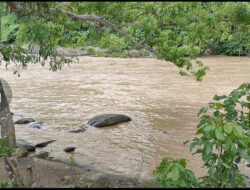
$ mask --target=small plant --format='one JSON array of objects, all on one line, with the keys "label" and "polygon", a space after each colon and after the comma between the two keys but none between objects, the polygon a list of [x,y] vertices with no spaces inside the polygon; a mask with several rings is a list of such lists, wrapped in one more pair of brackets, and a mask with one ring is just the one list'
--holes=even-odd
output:
[{"label": "small plant", "polygon": [[153,182],[159,183],[164,187],[177,187],[175,188],[182,187],[197,187],[197,179],[194,173],[186,168],[187,160],[183,159],[176,160],[169,158],[164,158],[161,163],[160,166],[158,166],[154,172],[156,176],[155,180]]},{"label": "small plant", "polygon": [[15,149],[11,146],[7,138],[3,138],[1,139],[0,140],[0,157],[8,156],[13,152],[14,152]]},{"label": "small plant", "polygon": [[94,180],[86,179],[87,180],[83,180],[81,183],[81,185],[85,188],[89,188],[93,187],[93,186],[96,182]]},{"label": "small plant", "polygon": [[0,183],[0,188],[11,188],[12,186],[12,185],[11,181],[3,181],[1,182]]}]

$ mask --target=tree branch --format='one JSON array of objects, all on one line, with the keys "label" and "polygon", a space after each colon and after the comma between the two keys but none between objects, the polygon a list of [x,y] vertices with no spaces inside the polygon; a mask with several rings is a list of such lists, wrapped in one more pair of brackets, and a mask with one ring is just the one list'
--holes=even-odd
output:
[{"label": "tree branch", "polygon": [[95,22],[99,23],[104,26],[110,28],[118,33],[123,37],[127,37],[131,42],[134,45],[138,48],[142,48],[143,47],[152,53],[155,54],[155,51],[150,47],[145,47],[145,44],[141,44],[136,42],[131,38],[130,38],[128,34],[120,29],[120,27],[114,24],[109,21],[106,20],[102,17],[94,15],[78,15],[70,12],[59,10],[58,9],[54,11],[64,14],[68,16],[74,20],[82,20]]},{"label": "tree branch", "polygon": [[122,36],[127,36],[127,34],[119,28],[120,27],[106,20],[102,17],[94,15],[78,15],[70,12],[59,10],[57,9],[56,11],[64,14],[68,16],[69,17],[70,17],[74,20],[82,20],[96,22],[101,24],[106,27],[110,28],[117,32]]}]

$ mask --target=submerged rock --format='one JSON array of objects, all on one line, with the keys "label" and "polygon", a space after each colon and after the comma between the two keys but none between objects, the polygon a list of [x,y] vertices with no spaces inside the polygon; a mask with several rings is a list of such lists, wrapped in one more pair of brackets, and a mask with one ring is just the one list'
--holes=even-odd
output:
[{"label": "submerged rock", "polygon": [[51,141],[47,141],[36,144],[35,146],[40,148],[45,147],[49,144],[53,142],[55,142],[55,140],[49,140]]},{"label": "submerged rock", "polygon": [[29,153],[29,151],[25,148],[17,148],[15,152],[16,152],[16,156],[19,157],[26,157]]},{"label": "submerged rock", "polygon": [[103,114],[96,116],[90,119],[87,124],[91,126],[98,127],[98,128],[114,125],[122,122],[126,122],[131,121],[131,118],[125,115],[121,114]]},{"label": "submerged rock", "polygon": [[68,147],[63,150],[66,152],[73,152],[74,151],[76,147]]},{"label": "submerged rock", "polygon": [[74,133],[85,132],[87,130],[84,128],[76,128],[71,130],[68,132]]},{"label": "submerged rock", "polygon": [[29,127],[39,129],[41,129],[42,125],[42,122],[33,122],[29,124]]},{"label": "submerged rock", "polygon": [[33,122],[34,122],[36,121],[32,118],[22,118],[20,119],[16,121],[15,120],[15,124],[27,124]]},{"label": "submerged rock", "polygon": [[19,139],[17,139],[16,142],[16,146],[19,148],[24,148],[28,150],[29,151],[34,151],[36,148],[37,147],[33,144],[25,140]]},{"label": "submerged rock", "polygon": [[49,152],[44,151],[40,151],[36,156],[38,158],[44,159],[49,157]]}]

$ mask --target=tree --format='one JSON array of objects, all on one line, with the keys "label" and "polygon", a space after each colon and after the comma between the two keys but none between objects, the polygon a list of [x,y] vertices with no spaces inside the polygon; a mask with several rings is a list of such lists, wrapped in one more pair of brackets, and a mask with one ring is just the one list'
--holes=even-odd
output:
[{"label": "tree", "polygon": [[[15,14],[19,25],[18,31],[16,33],[16,40],[11,42],[0,42],[0,63],[5,63],[7,69],[11,63],[15,66],[14,74],[19,74],[19,70],[23,68],[27,68],[29,63],[40,63],[43,65],[48,62],[52,71],[60,69],[66,64],[73,62],[72,58],[59,55],[56,51],[56,46],[70,46],[73,44],[80,46],[92,45],[110,49],[112,51],[122,52],[131,49],[145,49],[153,53],[157,58],[172,62],[178,67],[180,75],[194,77],[197,81],[201,81],[209,69],[202,62],[195,60],[197,56],[206,52],[213,44],[233,37],[232,32],[236,31],[242,35],[249,36],[250,6],[249,2],[190,2],[186,3],[182,2],[52,2],[1,2],[0,6],[1,14],[8,12]],[[39,45],[39,55],[29,55],[22,45],[27,43],[30,50],[35,45]],[[246,48],[250,47],[250,38],[246,36]],[[2,112],[5,118],[8,113]],[[9,128],[13,126],[10,121]],[[9,137],[9,139],[14,139],[14,137]]]}]

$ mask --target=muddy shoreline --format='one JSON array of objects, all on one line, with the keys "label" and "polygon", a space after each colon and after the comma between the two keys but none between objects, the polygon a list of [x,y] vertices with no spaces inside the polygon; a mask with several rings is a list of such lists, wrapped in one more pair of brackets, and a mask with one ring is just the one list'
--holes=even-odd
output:
[{"label": "muddy shoreline", "polygon": [[[18,170],[23,179],[24,184],[27,185],[30,178],[27,171],[28,166],[31,166],[34,176],[33,174],[34,183],[36,183],[36,187],[46,188],[49,187],[55,188],[76,187],[105,187],[109,188],[116,187],[128,187],[145,187],[150,185],[146,182],[140,181],[140,182],[136,179],[120,175],[114,175],[96,170],[92,167],[86,166],[73,166],[70,164],[57,159],[55,160],[50,160],[34,158],[22,157],[24,158],[18,158]],[[4,167],[4,161],[2,157],[0,160],[0,181],[6,180],[8,179]],[[91,181],[91,185],[85,183]]]}]

